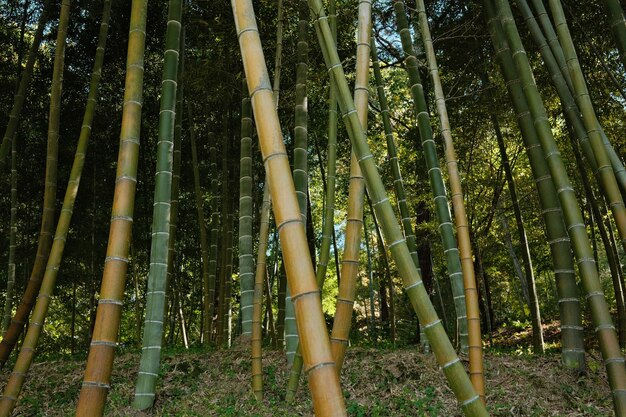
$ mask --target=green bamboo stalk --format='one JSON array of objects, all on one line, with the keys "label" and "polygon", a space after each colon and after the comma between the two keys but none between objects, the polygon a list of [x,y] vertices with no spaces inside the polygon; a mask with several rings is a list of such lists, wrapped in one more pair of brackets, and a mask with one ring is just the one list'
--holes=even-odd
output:
[{"label": "green bamboo stalk", "polygon": [[371,53],[377,93],[386,140],[388,158],[390,162],[394,183],[394,189],[396,196],[401,217],[401,221],[408,247],[416,267],[419,269],[419,263],[416,239],[413,229],[412,222],[406,199],[406,194],[400,168],[389,112],[390,112],[385,92],[376,46],[375,40],[372,36],[371,43]]},{"label": "green bamboo stalk", "polygon": [[252,93],[251,97],[256,125],[259,133],[259,141],[266,172],[266,176],[274,205],[274,216],[279,234],[288,282],[292,292],[296,314],[297,325],[301,332],[302,350],[307,369],[309,383],[315,414],[319,416],[343,416],[347,415],[338,377],[333,360],[323,314],[319,289],[315,281],[315,275],[293,181],[285,148],[281,138],[281,128],[268,75],[254,11],[251,0],[232,0],[233,13],[249,89]]},{"label": "green bamboo stalk", "polygon": [[435,353],[436,358],[442,369],[465,414],[469,416],[484,416],[488,415],[484,405],[475,391],[434,309],[418,272],[414,264],[377,169],[374,158],[370,151],[353,102],[340,59],[333,41],[326,15],[320,0],[309,0],[309,5],[315,19],[316,31],[326,65],[337,83],[339,103],[355,154],[363,173],[376,215],[383,227],[385,237],[404,283],[407,294],[426,332]]},{"label": "green bamboo stalk", "polygon": [[2,332],[5,333],[9,325],[12,314],[15,282],[15,269],[16,271],[15,258],[16,240],[17,228],[16,224],[17,218],[17,180],[16,157],[15,140],[11,140],[11,165],[10,184],[11,188],[10,203],[10,226],[9,251],[7,281],[7,286],[4,309],[2,328]]},{"label": "green bamboo stalk", "polygon": [[[173,291],[175,297],[179,296],[176,286],[176,280],[174,275],[175,261],[177,252],[176,247],[176,233],[178,229],[178,217],[180,186],[181,156],[182,129],[183,115],[183,86],[184,64],[185,28],[181,26],[178,69],[177,74],[177,87],[174,131],[172,173],[169,236],[167,259],[166,290],[164,307],[167,314],[167,308],[171,303],[170,316],[170,332],[172,339],[176,329],[176,321],[177,311],[176,302],[172,303],[169,302],[170,295]],[[163,331],[163,340],[165,340],[165,331]],[[181,321],[181,326],[184,326]]]},{"label": "green bamboo stalk", "polygon": [[468,328],[468,346],[470,366],[470,379],[483,401],[485,401],[484,370],[479,306],[471,243],[469,233],[469,225],[466,213],[461,182],[455,150],[441,81],[432,39],[429,27],[424,0],[417,0],[417,7],[420,31],[422,36],[430,73],[433,83],[437,109],[441,127],[441,134],[444,140],[444,149],[447,169],[449,176],[459,249],[466,301]]},{"label": "green bamboo stalk", "polygon": [[577,200],[555,142],[541,97],[535,84],[531,68],[520,38],[507,0],[497,0],[498,9],[505,34],[513,53],[513,58],[520,76],[525,97],[528,103],[547,163],[551,173],[564,214],[574,253],[591,308],[593,321],[612,389],[616,415],[626,415],[626,371],[607,303],[603,293],[590,244]]},{"label": "green bamboo stalk", "polygon": [[76,411],[76,417],[91,417],[103,415],[106,397],[111,384],[111,375],[120,322],[128,260],[135,194],[143,94],[144,52],[145,48],[147,0],[133,0],[131,8],[126,79],[115,190],[109,238],[95,323],[84,377]]},{"label": "green bamboo stalk", "polygon": [[34,305],[41,286],[53,240],[58,170],[58,148],[61,108],[61,99],[67,31],[69,22],[71,0],[63,0],[61,6],[54,59],[52,81],[50,89],[50,102],[48,122],[48,135],[46,155],[46,164],[44,198],[37,252],[36,257],[26,289],[0,345],[0,365],[5,365],[22,332]]},{"label": "green bamboo stalk", "polygon": [[[565,115],[575,132],[575,139],[580,140],[586,157],[598,182],[602,181],[598,168],[594,148],[589,139],[590,135],[586,130],[577,101],[574,97],[576,94],[568,68],[563,50],[542,2],[533,0],[536,9],[545,35],[539,26],[526,0],[520,0],[517,4],[524,18],[532,36],[539,48],[563,105]],[[617,181],[621,191],[626,194],[626,169],[598,123],[598,128]]]},{"label": "green bamboo stalk", "polygon": [[425,97],[419,73],[416,55],[414,50],[403,1],[394,0],[394,9],[399,33],[402,42],[405,59],[405,66],[409,76],[410,88],[426,162],[430,183],[434,198],[436,212],[445,255],[449,278],[451,283],[457,319],[457,331],[459,335],[461,352],[468,352],[468,338],[466,305],[460,257],[455,236],[445,189],[433,136]]},{"label": "green bamboo stalk", "polygon": [[583,370],[585,366],[583,330],[577,284],[575,278],[574,263],[563,215],[550,171],[544,157],[517,71],[515,67],[509,47],[495,12],[493,4],[489,1],[484,1],[487,12],[489,29],[496,53],[515,111],[537,189],[543,219],[550,248],[559,300],[558,302],[561,321],[561,358],[564,365],[568,368]]},{"label": "green bamboo stalk", "polygon": [[[318,263],[317,262],[316,279],[321,290],[325,279],[330,258],[330,247],[332,242],[334,231],[335,196],[336,180],[337,132],[337,122],[338,118],[337,107],[337,94],[335,85],[331,77],[329,84],[328,101],[328,117],[327,130],[328,142],[326,166],[326,183],[324,213]],[[329,19],[333,37],[336,43],[336,10],[335,0],[329,0]]]},{"label": "green bamboo stalk", "polygon": [[261,321],[263,288],[263,281],[266,275],[267,268],[266,263],[266,256],[268,244],[270,218],[271,198],[269,188],[267,182],[264,187],[263,200],[260,215],[260,222],[259,239],[257,260],[255,276],[253,312],[252,317],[252,378],[252,389],[256,399],[260,402],[263,398],[263,383],[262,360],[262,325]]},{"label": "green bamboo stalk", "polygon": [[0,172],[4,172],[7,158],[11,147],[11,143],[15,138],[17,132],[19,119],[26,99],[26,95],[32,78],[32,74],[38,51],[43,37],[43,33],[48,19],[50,4],[50,0],[45,0],[42,11],[39,17],[36,30],[33,36],[33,40],[29,49],[26,64],[21,74],[20,80],[9,115],[9,120],[3,136],[2,142],[0,146]]},{"label": "green bamboo stalk", "polygon": [[142,410],[151,407],[154,402],[156,382],[159,370],[164,323],[164,316],[166,303],[167,279],[169,252],[171,208],[172,198],[172,182],[174,135],[174,125],[176,117],[176,103],[182,8],[182,2],[178,0],[170,0],[167,25],[162,78],[156,165],[152,233],[148,287],[146,294],[146,309],[144,327],[142,352],[136,384],[133,407]]},{"label": "green bamboo stalk", "polygon": [[[293,176],[302,220],[306,226],[307,214],[308,184],[308,136],[307,127],[308,123],[307,98],[308,47],[309,11],[306,0],[298,0],[298,7],[299,18],[298,25],[297,61],[296,70],[295,111]],[[288,364],[292,365],[297,354],[299,342],[298,333],[295,318],[295,311],[292,305],[290,288],[287,284],[285,333],[286,351]]]},{"label": "green bamboo stalk", "polygon": [[239,270],[242,324],[242,335],[247,338],[252,337],[253,327],[253,306],[255,282],[254,273],[253,241],[252,232],[253,224],[252,189],[253,185],[252,174],[252,111],[247,88],[247,83],[244,78],[242,85],[241,124],[240,178],[239,211]]},{"label": "green bamboo stalk", "polygon": [[9,378],[0,402],[0,416],[10,416],[14,407],[35,354],[35,350],[44,325],[62,258],[71,221],[74,206],[80,182],[91,131],[95,110],[107,36],[111,5],[110,0],[104,0],[103,9],[95,57],[89,87],[89,91],[80,133],[71,172],[54,238],[50,256],[48,260],[42,284],[26,335],[12,373]]},{"label": "green bamboo stalk", "polygon": [[611,209],[623,246],[626,248],[626,209],[602,136],[599,122],[597,118],[574,46],[560,1],[549,0],[550,6],[555,23],[556,29],[564,54],[574,89],[576,102],[582,113],[582,118],[597,165],[597,169],[601,184],[601,189]]},{"label": "green bamboo stalk", "polygon": [[273,87],[273,91],[275,103],[275,107],[278,108],[279,101],[282,59],[283,37],[284,14],[283,9],[283,0],[278,0],[277,7],[277,18],[276,41],[275,63],[274,68]]},{"label": "green bamboo stalk", "polygon": [[609,24],[613,33],[624,68],[626,68],[626,22],[622,8],[623,7],[618,0],[604,0],[605,9],[608,15],[609,20]]},{"label": "green bamboo stalk", "polygon": [[210,207],[211,213],[210,249],[209,254],[209,272],[208,281],[203,281],[203,297],[204,301],[203,306],[203,344],[210,344],[213,332],[213,320],[215,305],[217,278],[218,243],[219,227],[219,193],[217,163],[218,158],[217,154],[216,139],[212,132],[208,136],[210,159],[211,187],[210,185],[211,195]]}]

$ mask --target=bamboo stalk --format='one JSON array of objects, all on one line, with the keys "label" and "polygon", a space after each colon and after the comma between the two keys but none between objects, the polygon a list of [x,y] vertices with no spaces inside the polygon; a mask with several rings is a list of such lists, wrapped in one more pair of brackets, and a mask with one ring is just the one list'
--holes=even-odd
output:
[{"label": "bamboo stalk", "polygon": [[447,171],[448,171],[454,212],[465,294],[468,329],[468,345],[470,368],[470,378],[481,399],[485,402],[485,393],[484,370],[478,294],[474,270],[473,257],[469,231],[469,225],[465,208],[463,193],[455,148],[452,136],[442,84],[439,75],[439,71],[425,8],[424,0],[417,0],[419,23],[431,77],[433,82],[436,105],[441,127],[441,134],[444,140],[444,148]]},{"label": "bamboo stalk", "polygon": [[110,387],[111,375],[120,322],[127,268],[136,184],[138,153],[140,136],[143,87],[143,72],[147,4],[147,0],[133,0],[131,9],[126,78],[116,182],[112,212],[110,232],[94,329],[85,372],[76,412],[77,417],[91,417],[103,415],[106,397]]},{"label": "bamboo stalk", "polygon": [[[17,132],[19,119],[26,99],[26,95],[32,78],[32,74],[38,51],[43,38],[43,34],[49,15],[50,1],[46,0],[43,5],[43,8],[38,20],[37,27],[33,36],[33,40],[29,49],[26,64],[21,74],[20,80],[9,115],[9,120],[0,145],[0,172],[4,172],[7,159],[11,147],[11,143],[16,139],[15,136]],[[2,363],[6,362],[5,358]]]},{"label": "bamboo stalk", "polygon": [[271,203],[270,198],[270,192],[267,185],[264,187],[263,200],[260,215],[260,222],[259,239],[257,260],[255,278],[252,323],[252,387],[255,397],[260,402],[263,398],[263,383],[262,360],[262,334],[261,317],[262,309],[263,281],[266,275],[266,255],[268,243]]},{"label": "bamboo stalk", "polygon": [[213,333],[213,319],[215,307],[217,276],[218,243],[219,225],[219,194],[217,164],[218,155],[217,157],[216,139],[214,133],[209,133],[208,140],[210,147],[210,162],[211,184],[210,188],[211,192],[211,200],[210,204],[211,216],[210,246],[209,257],[209,274],[208,281],[203,282],[203,296],[204,300],[203,307],[203,341],[206,345],[210,344]]},{"label": "bamboo stalk", "polygon": [[247,338],[252,337],[253,327],[253,317],[255,284],[254,273],[253,240],[252,234],[253,224],[253,213],[252,190],[253,186],[252,171],[252,140],[251,136],[253,132],[251,106],[248,94],[246,80],[243,80],[242,87],[241,122],[240,178],[239,209],[239,278],[240,282],[242,337]]},{"label": "bamboo stalk", "polygon": [[355,154],[364,175],[376,214],[383,226],[385,237],[404,283],[407,294],[431,342],[436,358],[442,369],[465,414],[469,416],[484,416],[488,415],[484,405],[475,391],[429,299],[420,276],[414,264],[388,198],[373,157],[370,151],[354,105],[339,56],[335,47],[326,15],[320,0],[309,0],[309,5],[315,19],[316,31],[326,65],[337,83],[339,103]]},{"label": "bamboo stalk", "polygon": [[622,63],[625,69],[626,67],[626,22],[622,8],[623,7],[618,0],[604,0],[605,9],[608,15],[609,20],[609,24],[613,33]]},{"label": "bamboo stalk", "polygon": [[296,318],[301,337],[302,351],[316,416],[346,416],[345,405],[331,353],[330,345],[324,320],[320,296],[315,280],[315,276],[307,245],[306,235],[299,208],[288,160],[282,138],[280,126],[262,49],[253,8],[250,0],[232,0],[233,12],[256,123],[259,135],[261,152],[265,166],[272,199],[275,203],[273,209],[280,238],[287,275],[296,312]]},{"label": "bamboo stalk", "polygon": [[169,6],[161,89],[158,138],[156,154],[155,184],[150,259],[144,328],[142,341],[143,347],[135,389],[133,407],[142,410],[150,408],[154,402],[156,383],[159,370],[161,349],[164,329],[164,320],[166,301],[168,264],[173,260],[169,258],[171,233],[170,225],[172,198],[172,184],[174,128],[176,116],[176,104],[182,8],[181,0],[169,0]]},{"label": "bamboo stalk", "polygon": [[7,280],[7,285],[2,326],[2,333],[6,332],[10,323],[12,314],[14,293],[15,293],[15,275],[16,271],[15,258],[16,243],[17,227],[16,223],[17,219],[17,176],[15,140],[11,140],[11,165],[10,184],[11,188],[10,195],[10,225],[9,250]]},{"label": "bamboo stalk", "polygon": [[[360,247],[363,221],[365,182],[357,159],[352,151],[351,158],[346,231],[341,273],[342,278],[339,284],[335,316],[331,336],[331,345],[337,371],[340,375],[349,339],[349,335],[352,322],[352,315],[356,291],[357,278],[360,262]],[[365,134],[367,133],[368,104],[369,100],[369,78],[370,42],[372,31],[372,0],[360,0],[358,14],[356,64],[356,75],[354,91],[354,101],[358,117]]]},{"label": "bamboo stalk", "polygon": [[9,378],[0,402],[0,416],[10,416],[20,394],[27,373],[34,357],[39,338],[41,334],[55,286],[70,225],[75,202],[85,161],[95,110],[107,36],[111,5],[110,0],[104,0],[103,9],[95,57],[91,75],[87,100],[80,133],[70,176],[64,198],[63,205],[57,225],[50,256],[48,260],[39,295],[31,317],[30,324],[13,370]]},{"label": "bamboo stalk", "polygon": [[[67,33],[69,22],[71,0],[63,0],[61,6],[54,58],[52,81],[50,89],[50,103],[48,121],[48,136],[47,141],[45,183],[41,224],[36,257],[27,285],[20,302],[0,345],[0,365],[2,366],[6,363],[22,332],[39,293],[53,241],[58,170],[58,148],[61,108],[61,98]],[[15,135],[15,131],[10,132],[10,139]],[[0,156],[0,161],[7,159]],[[18,106],[20,111],[22,106]]]},{"label": "bamboo stalk", "polygon": [[509,47],[495,12],[493,4],[489,1],[484,1],[487,12],[489,29],[496,53],[516,115],[538,192],[541,211],[550,248],[559,300],[559,307],[561,322],[561,361],[566,367],[583,370],[585,366],[583,330],[580,305],[574,267],[574,261],[570,246],[570,242],[564,222],[564,218],[550,171],[544,157],[517,71],[515,67]]},{"label": "bamboo stalk", "polygon": [[555,142],[542,101],[534,81],[530,65],[524,50],[507,0],[497,0],[500,17],[507,39],[513,51],[513,58],[520,75],[523,90],[528,103],[541,144],[545,156],[553,179],[564,214],[574,253],[591,308],[593,321],[612,389],[615,410],[617,415],[626,415],[626,371],[614,328],[598,275],[591,248],[576,198]]},{"label": "bamboo stalk", "polygon": [[403,0],[394,0],[394,8],[398,30],[402,43],[405,59],[405,66],[409,76],[410,88],[426,162],[430,184],[434,197],[436,212],[452,289],[457,319],[457,331],[459,336],[461,352],[466,352],[468,348],[467,314],[460,257],[454,233],[446,191],[442,176],[429,118],[426,101],[418,69],[416,55],[414,50]]}]

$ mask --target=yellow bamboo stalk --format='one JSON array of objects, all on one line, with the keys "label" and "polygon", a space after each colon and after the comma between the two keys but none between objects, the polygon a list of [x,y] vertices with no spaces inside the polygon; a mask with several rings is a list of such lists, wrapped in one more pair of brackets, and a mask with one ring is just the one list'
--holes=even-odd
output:
[{"label": "yellow bamboo stalk", "polygon": [[274,215],[279,233],[287,277],[295,309],[305,367],[308,377],[315,414],[319,416],[347,416],[345,405],[332,356],[323,314],[320,295],[308,249],[304,225],[301,217],[292,176],[275,105],[273,92],[269,78],[251,0],[231,0],[233,13],[245,71],[251,98],[268,184],[270,188]]},{"label": "yellow bamboo stalk", "polygon": [[432,39],[428,24],[424,0],[417,0],[417,8],[419,16],[420,30],[427,57],[429,73],[433,81],[436,105],[441,127],[441,132],[444,142],[445,159],[449,177],[453,208],[456,226],[466,300],[466,309],[468,325],[468,343],[470,375],[470,380],[483,401],[485,401],[483,354],[478,299],[468,221],[464,204],[463,193],[456,155],[442,85],[440,78]]},{"label": "yellow bamboo stalk", "polygon": [[[331,338],[331,345],[338,375],[340,374],[344,359],[349,339],[359,263],[361,232],[363,225],[363,215],[365,184],[364,178],[355,155],[351,152],[350,178],[349,187],[345,244],[341,270],[341,277]],[[369,80],[370,40],[372,28],[371,11],[372,5],[371,0],[360,0],[358,12],[356,77],[354,91],[354,99],[359,119],[364,130],[367,131],[367,125],[369,90],[368,86]]]}]

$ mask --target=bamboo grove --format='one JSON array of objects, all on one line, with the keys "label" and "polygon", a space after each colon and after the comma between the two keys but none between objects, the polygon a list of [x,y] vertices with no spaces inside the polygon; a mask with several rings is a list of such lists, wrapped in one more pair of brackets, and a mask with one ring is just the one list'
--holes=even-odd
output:
[{"label": "bamboo grove", "polygon": [[[317,416],[356,415],[348,392],[355,348],[375,355],[387,349],[411,349],[416,357],[435,364],[450,389],[436,391],[456,400],[457,412],[469,416],[498,415],[489,360],[514,348],[538,357],[558,356],[559,373],[582,376],[590,368],[601,366],[607,403],[617,416],[626,416],[626,283],[623,276],[626,259],[626,23],[623,4],[616,0],[577,2],[569,0],[332,0],[196,2],[166,1],[9,0],[0,6],[0,101],[3,136],[0,146],[0,252],[3,313],[0,364],[4,369],[0,416],[19,414],[33,363],[57,355],[79,357],[83,370],[71,403],[77,417],[111,414],[110,398],[121,353],[133,352],[133,395],[127,405],[139,410],[158,409],[169,370],[163,355],[236,353],[254,405],[267,402],[268,385],[282,380],[280,402],[291,411],[299,398],[308,398]],[[282,358],[279,380],[265,361],[270,354]]]}]

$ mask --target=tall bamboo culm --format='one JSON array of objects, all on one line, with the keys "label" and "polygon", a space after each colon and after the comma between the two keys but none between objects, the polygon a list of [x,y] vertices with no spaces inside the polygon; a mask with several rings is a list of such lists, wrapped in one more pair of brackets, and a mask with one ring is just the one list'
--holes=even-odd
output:
[{"label": "tall bamboo culm", "polygon": [[271,207],[270,192],[266,181],[263,194],[262,206],[260,212],[260,222],[259,239],[257,260],[254,284],[254,299],[253,303],[252,326],[252,387],[255,398],[260,402],[263,398],[262,346],[262,309],[263,281],[267,273],[266,253],[267,253],[270,222],[270,211]]},{"label": "tall bamboo culm", "polygon": [[147,4],[147,0],[133,0],[131,8],[126,77],[116,181],[109,238],[95,323],[84,377],[76,411],[77,417],[89,417],[102,416],[111,380],[111,376],[120,323],[127,269],[136,185],[138,154],[140,139],[143,92],[143,72]]},{"label": "tall bamboo culm", "polygon": [[577,200],[555,142],[541,97],[534,82],[534,78],[507,0],[496,0],[500,19],[516,65],[539,139],[558,194],[581,277],[591,308],[593,321],[611,386],[616,414],[620,416],[626,415],[626,369],[608,307],[598,275],[591,248]]},{"label": "tall bamboo culm", "polygon": [[[331,335],[331,344],[337,372],[341,372],[349,339],[349,335],[352,322],[352,315],[356,291],[357,279],[360,263],[360,252],[364,205],[365,183],[358,161],[353,150],[351,154],[347,215],[344,250],[341,268],[341,280],[339,284],[335,315]],[[357,42],[354,95],[354,101],[358,118],[365,134],[367,135],[369,94],[370,41],[372,32],[372,0],[363,0],[359,2],[358,11]]]},{"label": "tall bamboo culm", "polygon": [[15,140],[11,140],[11,164],[10,185],[11,189],[10,202],[10,226],[9,249],[8,267],[7,276],[7,285],[2,326],[2,333],[6,332],[10,322],[12,314],[14,293],[16,268],[15,259],[16,241],[17,227],[16,223],[17,219],[17,180],[16,153]]},{"label": "tall bamboo culm", "polygon": [[[172,157],[171,203],[170,212],[169,237],[168,245],[167,260],[166,289],[164,307],[164,321],[167,319],[168,307],[170,312],[170,341],[174,337],[176,326],[176,316],[179,315],[177,311],[180,307],[178,296],[178,290],[176,286],[176,267],[175,263],[177,251],[176,247],[176,236],[178,228],[178,221],[180,186],[181,167],[182,163],[181,154],[182,141],[183,137],[183,106],[184,74],[185,28],[181,23],[181,27],[179,47],[179,56],[177,76],[177,85]],[[162,337],[163,343],[166,343],[166,339],[165,328],[163,328]],[[186,339],[184,325],[185,324],[181,324],[182,327],[183,339]]]},{"label": "tall bamboo culm", "polygon": [[135,389],[134,407],[141,410],[151,407],[154,401],[156,381],[159,371],[164,325],[164,319],[166,304],[167,279],[169,252],[172,193],[172,179],[175,119],[181,25],[182,5],[181,0],[170,0],[169,6],[161,89],[158,138],[156,152],[157,159],[156,164],[150,265],[147,290],[142,352]]},{"label": "tall bamboo culm", "polygon": [[425,156],[431,188],[434,196],[435,206],[441,236],[454,300],[457,320],[457,331],[459,338],[461,351],[466,353],[468,346],[467,315],[463,279],[460,256],[457,245],[445,188],[435,145],[426,102],[410,31],[403,0],[395,0],[394,7],[398,30],[402,43],[405,59],[405,66],[409,76],[410,88]]},{"label": "tall bamboo culm", "polygon": [[433,348],[436,358],[444,373],[466,416],[488,416],[485,406],[474,389],[435,311],[423,284],[421,277],[414,264],[377,169],[375,161],[368,147],[366,137],[360,123],[337,50],[335,46],[326,15],[320,0],[309,0],[309,5],[314,17],[317,34],[326,65],[337,84],[339,103],[355,154],[363,173],[376,215],[382,224],[384,235],[403,281],[408,297],[424,328]]},{"label": "tall bamboo culm", "polygon": [[603,141],[600,125],[596,115],[586,83],[569,30],[560,1],[549,0],[551,10],[559,40],[563,50],[573,87],[576,102],[582,114],[582,119],[585,126],[597,165],[598,175],[602,184],[601,188],[609,205],[623,245],[626,250],[626,210],[608,154]]},{"label": "tall bamboo culm", "polygon": [[496,51],[496,56],[506,83],[507,88],[513,104],[537,189],[543,219],[550,248],[558,296],[561,325],[561,361],[566,367],[583,370],[585,366],[583,331],[578,290],[575,278],[574,263],[563,215],[554,184],[544,157],[523,90],[507,43],[496,15],[493,4],[488,0],[483,2],[487,11],[489,31]]},{"label": "tall bamboo culm", "polygon": [[213,320],[215,305],[217,278],[218,242],[219,228],[219,192],[217,162],[218,159],[216,137],[212,132],[208,134],[211,181],[210,189],[211,193],[210,207],[211,213],[210,227],[209,266],[209,272],[208,281],[203,282],[203,343],[206,345],[210,344],[213,333]]},{"label": "tall bamboo culm", "polygon": [[282,141],[282,136],[271,85],[269,79],[251,0],[232,0],[233,12],[245,70],[259,136],[260,146],[272,199],[274,203],[274,213],[279,234],[287,275],[296,312],[296,318],[301,335],[302,351],[307,372],[315,414],[319,416],[346,416],[346,409],[334,363],[323,315],[321,301],[309,252],[304,225],[302,221],[285,147]]},{"label": "tall bamboo culm", "polygon": [[424,0],[416,0],[420,30],[426,53],[429,70],[433,84],[437,109],[441,127],[441,134],[443,138],[446,164],[449,177],[456,228],[459,248],[465,295],[468,331],[469,370],[472,383],[484,402],[485,398],[484,367],[477,286],[474,269],[472,249],[470,240],[469,225],[466,213],[460,175],[447,110],[433,43],[429,27]]},{"label": "tall bamboo culm", "polygon": [[[308,178],[308,130],[307,90],[308,50],[309,11],[306,0],[298,0],[298,12],[299,16],[298,29],[295,105],[294,152],[293,178],[302,220],[305,225],[307,220]],[[285,328],[286,353],[289,364],[293,364],[294,360],[298,353],[299,338],[291,297],[290,284],[287,285]]]},{"label": "tall bamboo culm", "polygon": [[53,241],[50,256],[48,260],[40,291],[32,314],[27,332],[21,347],[16,363],[5,388],[0,403],[0,416],[10,416],[20,394],[27,373],[34,357],[36,348],[43,328],[53,293],[64,250],[83,169],[91,132],[98,94],[98,88],[100,81],[109,23],[111,4],[110,0],[104,0],[103,9],[98,38],[95,57],[89,87],[89,91],[74,159]]},{"label": "tall bamboo culm", "polygon": [[[61,97],[65,55],[66,40],[70,14],[70,0],[63,0],[61,6],[55,50],[52,81],[50,89],[50,102],[48,122],[48,133],[46,161],[44,198],[41,221],[41,225],[36,256],[29,280],[20,302],[0,345],[0,365],[4,365],[8,359],[23,330],[40,290],[52,244],[55,219],[55,208],[57,188],[57,178],[58,148],[61,108]],[[16,134],[13,132],[11,137]]]},{"label": "tall bamboo culm", "polygon": [[9,115],[9,119],[0,146],[0,173],[4,172],[7,159],[11,146],[11,142],[15,140],[20,116],[26,99],[26,95],[29,87],[35,62],[37,57],[37,53],[43,37],[43,33],[48,19],[50,4],[50,0],[46,0],[42,9],[28,54],[26,64],[21,74],[20,80]]},{"label": "tall bamboo culm", "polygon": [[252,171],[252,121],[251,106],[245,78],[242,85],[241,124],[240,176],[239,211],[239,278],[240,282],[242,337],[247,338],[252,337],[253,327],[253,305],[255,287],[253,245],[252,231],[253,227],[253,209],[252,190],[253,186]]}]

